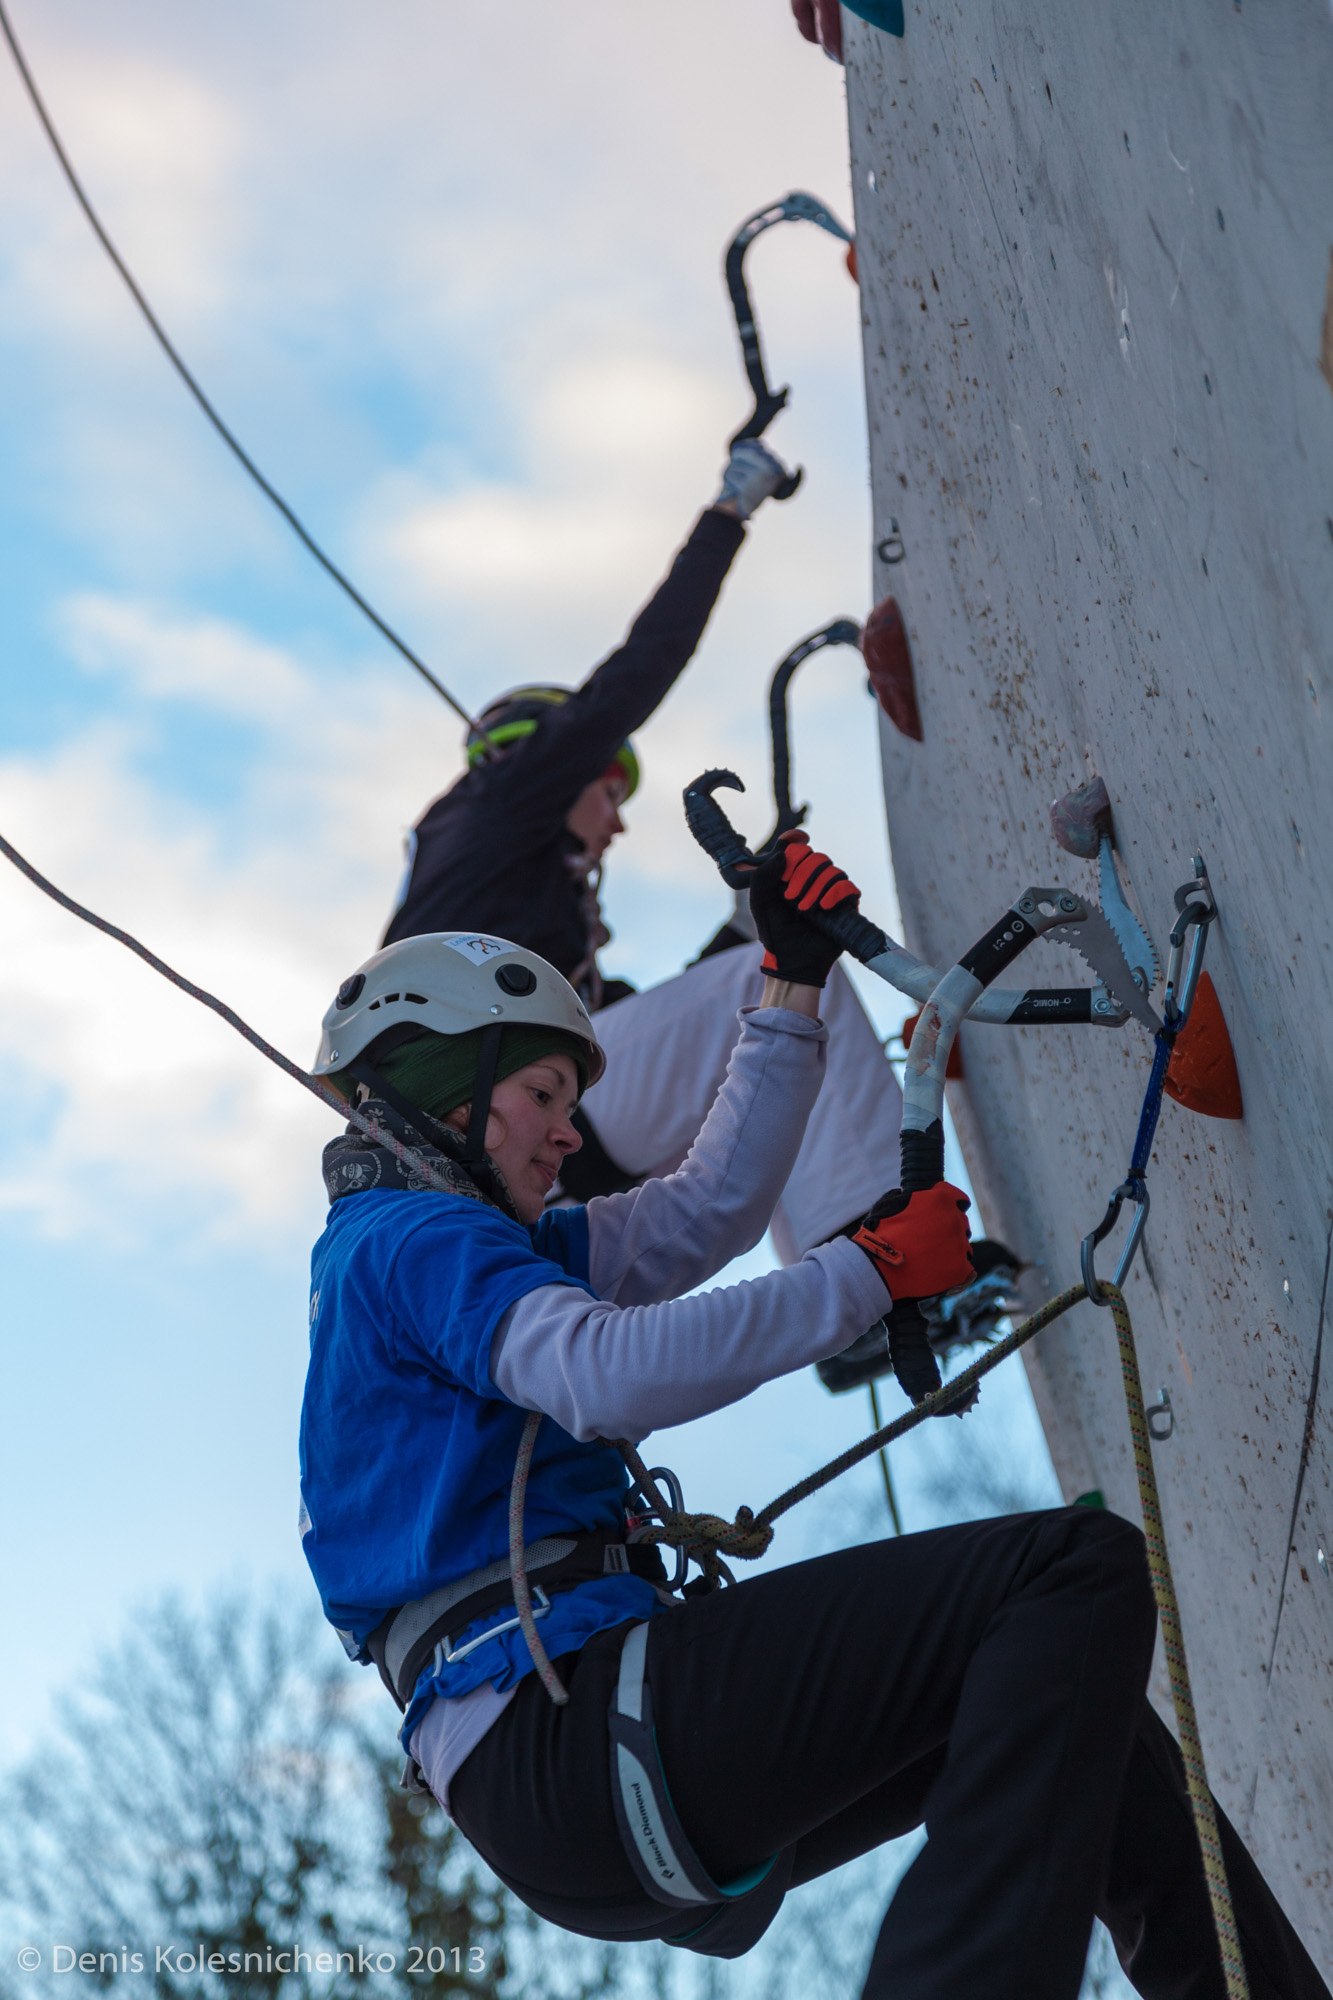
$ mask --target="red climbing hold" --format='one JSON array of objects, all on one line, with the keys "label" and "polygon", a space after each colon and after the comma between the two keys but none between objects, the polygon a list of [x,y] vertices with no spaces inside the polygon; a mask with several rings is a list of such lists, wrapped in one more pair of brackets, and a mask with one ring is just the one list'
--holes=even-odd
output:
[{"label": "red climbing hold", "polygon": [[1165,1093],[1195,1113],[1221,1119],[1242,1119],[1243,1113],[1242,1093],[1232,1045],[1219,1000],[1209,973],[1202,973],[1188,1020],[1176,1042],[1164,1082]]},{"label": "red climbing hold", "polygon": [[[962,1079],[965,1073],[961,1046],[959,1036],[955,1035],[946,1061],[946,1081]],[[920,1013],[909,1016],[904,1022],[901,1031],[901,1038],[904,1048],[909,1047]]]},{"label": "red climbing hold", "polygon": [[818,43],[830,57],[840,62],[843,60],[843,43],[839,0],[791,0],[792,11],[801,34],[809,41]]},{"label": "red climbing hold", "polygon": [[923,741],[923,730],[916,695],[911,651],[901,613],[894,598],[890,595],[874,608],[863,627],[861,646],[872,689],[881,708],[902,734],[916,741]]},{"label": "red climbing hold", "polygon": [[859,285],[859,275],[856,244],[854,240],[848,247],[845,256],[846,267],[853,281]]}]

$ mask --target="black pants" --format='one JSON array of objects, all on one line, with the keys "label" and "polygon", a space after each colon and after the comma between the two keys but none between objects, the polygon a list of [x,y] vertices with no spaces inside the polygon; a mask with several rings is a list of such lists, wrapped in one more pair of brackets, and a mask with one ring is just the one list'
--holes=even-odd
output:
[{"label": "black pants", "polygon": [[[694,1600],[653,1620],[647,1660],[665,1776],[682,1822],[713,1879],[727,1883],[777,1850],[796,1847],[793,1884],[809,1880],[924,1822],[929,1837],[895,1894],[876,1943],[864,1993],[911,2000],[1073,2000],[1079,1988],[1094,1912],[1108,1925],[1128,1975],[1148,2000],[1223,2000],[1225,1990],[1178,1752],[1144,1697],[1156,1624],[1141,1534],[1113,1514],[1074,1507],[942,1529],[832,1554]],[[623,1939],[666,1936],[687,1926],[638,1887],[613,1819],[606,1718],[624,1629],[599,1634],[561,1664],[571,1702],[556,1709],[533,1676],[455,1776],[450,1802],[460,1827],[495,1870],[537,1913],[573,1931]],[[1328,1991],[1237,1836],[1221,1825],[1253,2000],[1328,2000]]]}]

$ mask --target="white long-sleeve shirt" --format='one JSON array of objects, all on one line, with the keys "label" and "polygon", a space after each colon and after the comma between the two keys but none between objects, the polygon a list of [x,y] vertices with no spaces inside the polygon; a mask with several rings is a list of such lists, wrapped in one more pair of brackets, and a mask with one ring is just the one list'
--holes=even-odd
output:
[{"label": "white long-sleeve shirt", "polygon": [[[826,1032],[821,1024],[783,1008],[748,1011],[725,1081],[691,1153],[675,1174],[588,1204],[590,1296],[568,1285],[551,1285],[527,1293],[502,1318],[491,1345],[491,1370],[496,1385],[513,1403],[548,1415],[578,1439],[643,1436],[736,1402],[762,1383],[840,1351],[891,1307],[890,1295],[868,1257],[843,1237],[817,1247],[790,1268],[692,1296],[685,1296],[759,1241],[794,1161],[823,1073]],[[487,1683],[458,1700],[435,1699],[413,1737],[412,1752],[442,1804],[454,1773],[511,1699]]]}]

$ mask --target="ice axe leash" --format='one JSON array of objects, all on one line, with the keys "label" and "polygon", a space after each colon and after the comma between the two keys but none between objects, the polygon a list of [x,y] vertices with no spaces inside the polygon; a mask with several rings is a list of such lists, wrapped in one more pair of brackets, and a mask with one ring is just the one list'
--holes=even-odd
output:
[{"label": "ice axe leash", "polygon": [[[822,201],[807,193],[796,191],[753,214],[742,223],[726,249],[724,264],[725,279],[735,318],[745,372],[756,401],[751,415],[730,440],[731,445],[761,437],[789,399],[789,387],[774,390],[767,376],[759,330],[745,272],[745,257],[752,243],[769,228],[786,221],[809,221],[850,246],[854,237]],[[775,492],[774,498],[788,499],[802,480],[802,470],[798,467]]]}]

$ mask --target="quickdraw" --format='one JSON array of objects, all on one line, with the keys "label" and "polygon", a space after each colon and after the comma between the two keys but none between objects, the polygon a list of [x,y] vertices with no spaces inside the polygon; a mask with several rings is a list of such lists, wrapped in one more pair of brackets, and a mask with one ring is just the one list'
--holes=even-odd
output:
[{"label": "quickdraw", "polygon": [[[735,317],[745,371],[756,401],[752,414],[730,439],[731,444],[761,437],[775,417],[787,404],[790,392],[787,386],[775,391],[768,380],[757,322],[743,266],[747,251],[757,237],[778,223],[789,221],[808,221],[850,246],[854,238],[828,207],[811,194],[795,191],[746,218],[728,245],[724,261],[725,278]],[[774,494],[779,500],[791,497],[803,476],[798,467]]]},{"label": "quickdraw", "polygon": [[[1163,1007],[1163,1022],[1156,1035],[1154,1055],[1128,1172],[1111,1196],[1102,1219],[1082,1241],[1080,1252],[1081,1273],[1089,1300],[1098,1307],[1109,1303],[1095,1270],[1096,1251],[1113,1228],[1126,1201],[1134,1204],[1135,1214],[1111,1283],[1121,1290],[1140,1247],[1150,1212],[1150,1192],[1146,1179],[1173,1049],[1189,1018],[1199,986],[1209,930],[1218,914],[1202,855],[1193,855],[1194,877],[1175,892],[1177,918],[1170,937],[1171,946]],[[1184,959],[1187,940],[1191,943],[1187,964]]]}]

